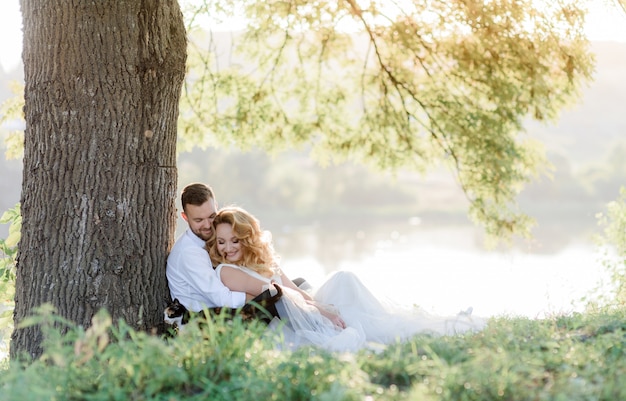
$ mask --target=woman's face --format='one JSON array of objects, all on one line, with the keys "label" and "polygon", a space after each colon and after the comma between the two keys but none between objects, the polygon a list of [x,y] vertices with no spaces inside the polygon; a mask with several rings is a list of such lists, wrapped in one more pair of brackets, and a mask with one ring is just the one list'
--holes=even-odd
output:
[{"label": "woman's face", "polygon": [[237,263],[242,257],[242,253],[241,244],[236,236],[235,236],[231,225],[227,223],[221,223],[216,226],[216,242],[218,254],[228,262],[233,263]]}]

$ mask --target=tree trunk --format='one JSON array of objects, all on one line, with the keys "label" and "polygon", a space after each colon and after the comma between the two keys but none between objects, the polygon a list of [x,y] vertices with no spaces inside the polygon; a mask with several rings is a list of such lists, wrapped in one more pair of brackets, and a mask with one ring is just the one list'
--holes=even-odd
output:
[{"label": "tree trunk", "polygon": [[180,92],[185,71],[186,35],[180,8],[176,0],[144,1],[77,1],[63,0],[49,1],[21,0],[24,34],[25,118],[26,122],[21,210],[23,219],[17,266],[14,321],[16,329],[12,335],[11,357],[15,358],[24,352],[33,357],[41,356],[41,331],[36,327],[17,329],[19,323],[40,305],[50,302],[60,315],[80,325],[89,326],[93,315],[105,307],[116,321],[121,318],[137,329],[146,330],[162,325],[162,310],[169,295],[165,274],[166,256],[172,244],[176,221],[175,199],[177,183],[176,156],[176,128]]}]

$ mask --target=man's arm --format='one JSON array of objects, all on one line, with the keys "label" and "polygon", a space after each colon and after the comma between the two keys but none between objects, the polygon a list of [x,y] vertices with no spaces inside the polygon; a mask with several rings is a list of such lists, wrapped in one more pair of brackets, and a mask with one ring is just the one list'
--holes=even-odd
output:
[{"label": "man's arm", "polygon": [[236,308],[244,305],[247,300],[245,292],[236,292],[232,291],[223,284],[213,269],[208,253],[203,248],[191,248],[181,255],[181,271],[185,279],[189,283],[191,290],[189,295],[193,298],[209,307],[219,307],[224,306]]}]

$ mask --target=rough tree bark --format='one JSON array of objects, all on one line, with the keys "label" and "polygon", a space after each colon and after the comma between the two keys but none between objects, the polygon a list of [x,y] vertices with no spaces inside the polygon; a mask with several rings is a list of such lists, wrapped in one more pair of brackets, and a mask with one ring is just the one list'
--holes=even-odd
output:
[{"label": "rough tree bark", "polygon": [[[173,241],[176,218],[176,128],[180,92],[185,71],[186,37],[182,15],[177,0],[147,1],[143,0],[55,1],[21,0],[24,35],[25,118],[26,122],[21,210],[23,219],[17,269],[14,321],[16,326],[39,305],[50,302],[60,315],[86,327],[99,309],[106,308],[115,320],[122,318],[137,329],[148,329],[162,325],[162,311],[168,293],[164,271],[167,253]],[[25,352],[34,358],[41,354],[41,333],[36,326],[13,331],[10,356],[14,358]]]}]

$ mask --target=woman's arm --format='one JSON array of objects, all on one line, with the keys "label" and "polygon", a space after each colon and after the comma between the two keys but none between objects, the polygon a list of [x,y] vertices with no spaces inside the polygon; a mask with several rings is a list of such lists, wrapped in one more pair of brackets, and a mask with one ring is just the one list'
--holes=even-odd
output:
[{"label": "woman's arm", "polygon": [[220,278],[224,285],[232,291],[244,292],[251,296],[248,300],[259,295],[264,290],[263,287],[268,285],[268,283],[253,277],[248,274],[230,266],[222,266],[220,269]]},{"label": "woman's arm", "polygon": [[309,301],[313,301],[313,299],[311,295],[307,292],[301,289],[292,282],[281,269],[280,273],[283,286],[290,288],[298,292],[303,296],[305,300]]},{"label": "woman's arm", "polygon": [[338,312],[332,308],[328,308],[321,305],[315,301],[309,293],[301,289],[297,286],[287,277],[285,273],[281,269],[281,279],[284,286],[295,290],[299,292],[303,296],[307,303],[316,307],[320,312],[324,316],[329,319],[332,323],[341,328],[344,329],[346,328],[346,324],[341,317]]}]

